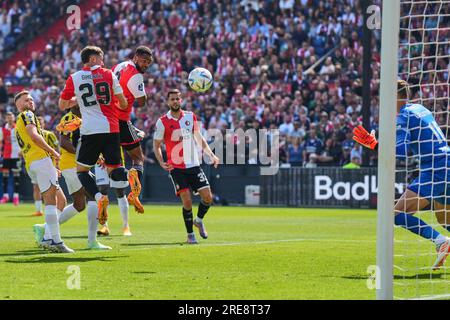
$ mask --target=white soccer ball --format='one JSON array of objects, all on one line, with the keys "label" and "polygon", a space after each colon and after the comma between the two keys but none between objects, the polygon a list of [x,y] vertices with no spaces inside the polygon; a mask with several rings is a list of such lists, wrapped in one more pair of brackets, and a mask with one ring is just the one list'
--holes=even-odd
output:
[{"label": "white soccer ball", "polygon": [[197,67],[190,72],[188,77],[188,81],[189,85],[194,91],[199,92],[204,92],[208,90],[211,86],[213,82],[213,78],[211,74],[207,69],[199,67]]}]

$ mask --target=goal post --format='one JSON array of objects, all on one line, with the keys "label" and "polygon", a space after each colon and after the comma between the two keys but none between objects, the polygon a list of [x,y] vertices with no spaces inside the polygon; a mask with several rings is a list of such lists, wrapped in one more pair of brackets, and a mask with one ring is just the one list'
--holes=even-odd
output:
[{"label": "goal post", "polygon": [[[450,257],[447,263],[433,270],[433,266],[438,263],[437,251],[450,235],[450,213],[441,207],[449,201],[450,189],[448,150],[450,131],[450,0],[383,0],[382,7],[381,53],[378,167],[377,255],[377,287],[376,298],[380,300],[395,299],[450,299]],[[407,126],[408,138],[406,142],[416,154],[409,153],[404,159],[396,159],[397,79],[407,80],[410,91],[409,103],[423,105],[427,110],[420,106],[413,106],[401,115]],[[413,217],[405,215],[406,225],[394,227],[394,205],[396,200],[408,186],[421,196],[411,199],[419,204],[420,198],[432,199],[430,205],[420,204],[421,211],[415,212]],[[408,214],[406,205],[403,209],[398,208],[398,214]]]},{"label": "goal post", "polygon": [[380,87],[379,129],[378,168],[378,189],[377,212],[377,247],[378,285],[376,295],[377,300],[384,300],[393,299],[393,257],[394,235],[394,215],[393,211],[395,188],[395,151],[396,129],[395,121],[396,115],[398,55],[400,15],[400,0],[384,0],[382,4],[381,58]]}]

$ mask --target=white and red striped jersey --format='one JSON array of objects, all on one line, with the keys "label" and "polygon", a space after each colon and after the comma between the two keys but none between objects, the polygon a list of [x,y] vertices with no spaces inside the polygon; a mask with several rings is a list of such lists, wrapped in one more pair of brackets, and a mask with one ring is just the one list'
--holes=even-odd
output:
[{"label": "white and red striped jersey", "polygon": [[20,146],[19,146],[15,132],[15,124],[11,127],[8,123],[5,126],[1,128],[0,133],[0,141],[1,141],[3,145],[2,149],[3,153],[2,154],[4,159],[15,159],[19,158]]},{"label": "white and red striped jersey", "polygon": [[158,119],[154,136],[154,140],[163,140],[166,146],[167,158],[167,162],[175,168],[179,168],[182,169],[195,167],[200,165],[199,156],[199,150],[194,138],[194,132],[199,131],[199,128],[195,114],[189,111],[182,111],[179,119],[174,118],[169,111],[168,113]]},{"label": "white and red striped jersey", "polygon": [[137,69],[133,61],[129,60],[116,65],[111,69],[119,80],[121,86],[122,86],[128,105],[125,110],[118,109],[118,118],[123,121],[129,121],[132,110],[133,104],[136,98],[142,97],[146,95],[144,87],[144,80],[143,76]]},{"label": "white and red striped jersey", "polygon": [[118,118],[117,113],[118,108],[117,104],[119,103],[115,95],[123,92],[122,88],[117,78],[111,70],[103,68],[98,65],[90,68],[86,67],[79,71],[69,76],[66,82],[65,87],[61,95],[62,100],[69,100],[75,95],[81,112],[83,122],[79,132],[83,135],[103,133],[115,133],[119,132]]}]

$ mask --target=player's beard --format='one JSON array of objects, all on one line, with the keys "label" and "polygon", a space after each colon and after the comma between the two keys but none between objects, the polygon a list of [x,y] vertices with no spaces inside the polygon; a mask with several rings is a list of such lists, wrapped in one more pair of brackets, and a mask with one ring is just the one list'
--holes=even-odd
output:
[{"label": "player's beard", "polygon": [[171,107],[173,106],[169,106],[169,107],[172,112],[176,112],[175,113],[180,111],[181,106],[179,105],[174,105],[176,106]]}]

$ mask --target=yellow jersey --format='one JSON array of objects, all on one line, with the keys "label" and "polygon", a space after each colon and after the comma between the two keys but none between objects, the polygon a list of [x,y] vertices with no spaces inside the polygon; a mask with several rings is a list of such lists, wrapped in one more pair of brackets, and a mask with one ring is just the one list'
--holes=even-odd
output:
[{"label": "yellow jersey", "polygon": [[26,130],[26,126],[30,124],[35,125],[39,134],[44,138],[40,124],[35,114],[31,110],[27,110],[20,113],[17,118],[16,124],[16,128],[15,132],[17,140],[22,152],[25,162],[25,166],[27,170],[28,170],[32,162],[43,159],[44,158],[49,157],[49,154],[35,143],[34,143]]},{"label": "yellow jersey", "polygon": [[[60,161],[59,165],[61,170],[71,169],[72,168],[76,168],[76,155],[67,151],[67,150],[62,147],[60,148],[61,154]],[[76,149],[80,135],[80,130],[78,129],[72,132],[61,132],[61,136],[65,136],[68,137],[75,149]],[[62,117],[60,123],[63,122],[73,120],[76,116],[70,111]]]},{"label": "yellow jersey", "polygon": [[[43,135],[45,140],[50,147],[56,151],[58,151],[59,147],[59,144],[58,139],[55,134],[51,131],[43,129],[42,132]],[[58,161],[56,161],[53,157],[52,161],[54,166],[58,168]]]}]

